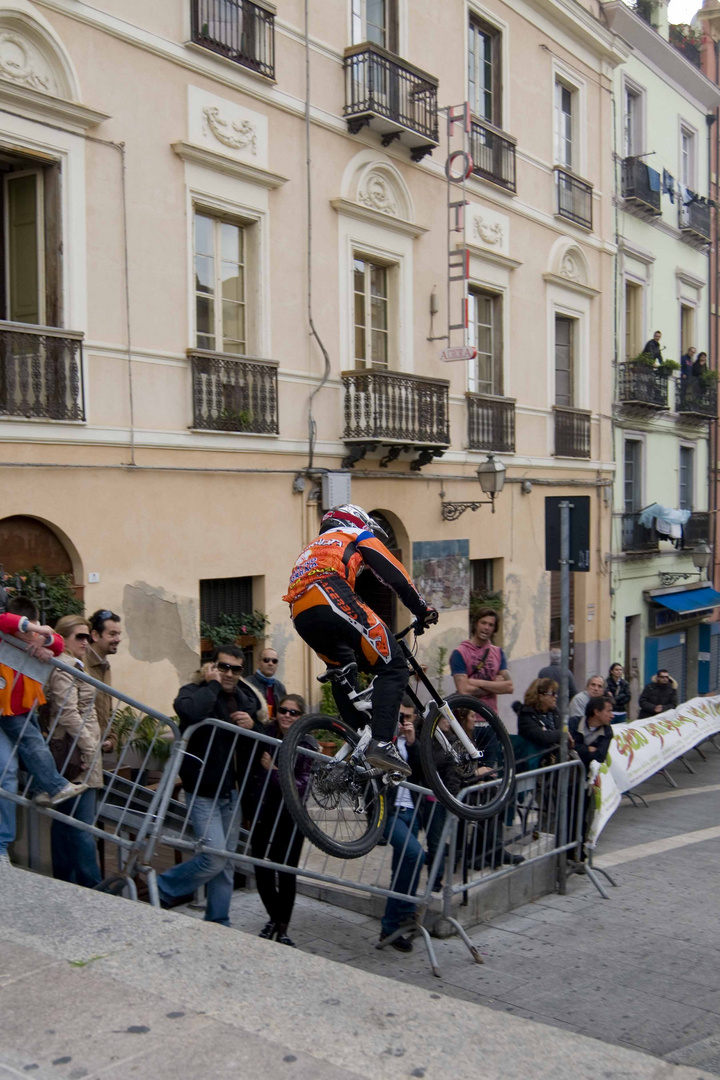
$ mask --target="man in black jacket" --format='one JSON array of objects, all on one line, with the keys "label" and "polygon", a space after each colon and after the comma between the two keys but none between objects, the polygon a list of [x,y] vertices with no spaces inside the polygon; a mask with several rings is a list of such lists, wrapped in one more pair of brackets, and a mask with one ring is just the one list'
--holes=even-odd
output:
[{"label": "man in black jacket", "polygon": [[655,715],[677,707],[678,703],[677,684],[666,669],[660,669],[657,673],[644,688],[639,698],[639,719],[649,718]]},{"label": "man in black jacket", "polygon": [[[263,750],[256,740],[244,738],[236,730],[206,723],[191,735],[182,762],[180,773],[190,820],[196,840],[230,852],[236,849],[240,823],[239,788],[243,788],[253,760]],[[243,653],[235,644],[216,648],[211,664],[205,664],[197,680],[182,687],[174,703],[182,732],[210,718],[222,721],[233,728],[264,731],[262,720],[267,715],[260,695],[242,679]],[[220,856],[200,852],[191,859],[163,873],[157,880],[161,903],[168,906],[176,899],[193,893],[203,884],[207,886],[206,920],[229,926],[229,909],[233,891],[234,863]]]}]

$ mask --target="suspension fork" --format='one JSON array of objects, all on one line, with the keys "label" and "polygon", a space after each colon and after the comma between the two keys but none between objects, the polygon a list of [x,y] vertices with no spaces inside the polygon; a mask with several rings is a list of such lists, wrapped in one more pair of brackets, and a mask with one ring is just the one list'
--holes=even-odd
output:
[{"label": "suspension fork", "polygon": [[[449,724],[451,729],[454,733],[469,755],[474,760],[480,760],[483,756],[467,734],[460,723],[454,715],[450,706],[445,700],[438,708],[439,714],[443,716]],[[450,745],[444,734],[437,726],[434,735],[434,736],[446,752],[451,750]]]}]

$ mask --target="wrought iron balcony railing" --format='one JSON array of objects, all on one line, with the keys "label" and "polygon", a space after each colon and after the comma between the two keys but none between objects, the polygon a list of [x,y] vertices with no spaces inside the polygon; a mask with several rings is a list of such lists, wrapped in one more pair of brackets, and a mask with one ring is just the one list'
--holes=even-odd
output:
[{"label": "wrought iron balcony railing", "polygon": [[468,444],[470,449],[504,452],[515,452],[515,401],[511,399],[481,395],[467,394],[468,422]]},{"label": "wrought iron balcony railing", "polygon": [[82,335],[68,330],[5,322],[0,322],[0,416],[33,419],[80,421],[85,419],[82,354]]},{"label": "wrought iron balcony railing", "polygon": [[191,30],[193,42],[274,80],[275,70],[274,43],[274,6],[245,0],[191,0]]},{"label": "wrought iron balcony railing", "polygon": [[718,385],[716,381],[706,381],[700,377],[690,376],[679,380],[676,391],[676,413],[692,414],[710,419],[718,418]]},{"label": "wrought iron balcony railing", "polygon": [[437,79],[377,45],[366,42],[346,50],[344,59],[346,94],[344,112],[350,133],[355,134],[366,124],[381,134],[383,145],[388,145],[395,139],[399,139],[410,147],[412,159],[418,161],[438,145]]},{"label": "wrought iron balcony railing", "polygon": [[345,441],[367,441],[444,448],[450,444],[449,423],[449,381],[384,370],[360,370],[341,373],[345,389],[345,428],[343,437]]},{"label": "wrought iron balcony railing", "polygon": [[684,205],[681,200],[678,207],[678,225],[682,233],[704,243],[709,243],[711,239],[711,209],[709,204],[697,201]]},{"label": "wrought iron balcony railing", "polygon": [[649,528],[639,523],[640,512],[622,513],[621,520],[621,536],[622,552],[649,552],[658,550],[658,541],[654,528]]},{"label": "wrought iron balcony railing", "polygon": [[592,185],[578,178],[566,170],[555,167],[557,194],[557,214],[587,229],[592,231]]},{"label": "wrought iron balcony railing", "polygon": [[516,140],[483,121],[474,118],[471,123],[470,150],[474,165],[473,173],[512,192],[516,192]]},{"label": "wrought iron balcony railing", "polygon": [[661,196],[659,184],[657,190],[651,187],[648,166],[641,158],[629,157],[623,160],[622,164],[621,185],[622,195],[626,202],[635,208],[654,216],[661,215]]},{"label": "wrought iron balcony railing", "polygon": [[193,400],[194,413],[193,429],[278,435],[278,415],[277,362],[231,356],[198,350],[188,352],[192,368]]},{"label": "wrought iron balcony railing", "polygon": [[668,388],[669,384],[668,376],[650,365],[637,361],[628,361],[618,365],[618,401],[624,404],[644,407],[648,409],[665,410],[669,408]]},{"label": "wrought iron balcony railing", "polygon": [[554,406],[555,447],[554,452],[556,456],[577,458],[590,458],[591,454],[590,431],[590,423],[591,415],[589,411],[566,407]]},{"label": "wrought iron balcony railing", "polygon": [[693,547],[700,542],[709,543],[711,539],[711,521],[709,512],[693,512],[683,528],[683,545],[686,547]]}]

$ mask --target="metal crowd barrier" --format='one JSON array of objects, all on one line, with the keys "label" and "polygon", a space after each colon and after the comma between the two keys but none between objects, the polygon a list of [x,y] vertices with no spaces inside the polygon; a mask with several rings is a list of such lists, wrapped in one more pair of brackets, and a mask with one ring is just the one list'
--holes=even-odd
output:
[{"label": "metal crowd barrier", "polygon": [[[86,772],[91,772],[98,762],[102,761],[102,787],[97,789],[96,805],[88,820],[80,820],[77,814],[77,800],[71,798],[53,807],[40,806],[34,800],[36,785],[24,769],[21,745],[22,736],[32,725],[43,732],[46,742],[59,737],[65,730],[59,721],[73,687],[72,683],[63,699],[50,701],[40,710],[36,705],[24,716],[19,741],[3,733],[0,756],[0,797],[27,809],[28,861],[31,869],[37,869],[41,862],[38,817],[48,818],[93,835],[107,853],[108,845],[116,849],[116,868],[105,875],[99,887],[112,892],[126,891],[133,899],[137,898],[134,876],[139,856],[146,846],[146,837],[163,798],[167,772],[163,766],[170,747],[179,736],[179,730],[172,719],[58,659],[42,662],[31,657],[22,642],[0,634],[0,662],[16,671],[15,683],[22,673],[43,685],[46,693],[53,668],[71,674],[73,681],[89,684],[96,692],[81,717],[83,725],[71,741],[59,771],[64,771],[89,720],[96,696],[103,693],[111,700],[109,714],[100,731],[101,736]],[[113,742],[113,752],[103,753],[101,747],[108,740]]]}]

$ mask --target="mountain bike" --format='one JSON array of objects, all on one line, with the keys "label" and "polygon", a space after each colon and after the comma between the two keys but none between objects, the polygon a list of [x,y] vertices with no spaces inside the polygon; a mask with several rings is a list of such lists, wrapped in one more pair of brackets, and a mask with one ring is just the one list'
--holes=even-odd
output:
[{"label": "mountain bike", "polygon": [[[295,722],[282,740],[277,762],[284,801],[299,830],[313,844],[329,855],[346,859],[364,856],[378,843],[387,825],[387,787],[399,784],[405,777],[370,766],[363,754],[371,741],[372,681],[363,691],[356,688],[357,665],[353,663],[341,668],[328,668],[318,681],[342,684],[358,715],[358,731],[342,719],[315,713]],[[421,720],[418,733],[423,771],[428,784],[443,807],[464,820],[480,821],[498,814],[508,802],[514,785],[515,763],[510,737],[498,715],[475,697],[454,694],[444,699],[434,687],[404,639],[410,632],[423,633],[415,622],[395,636],[413,674],[431,698],[424,706],[410,685],[407,690]],[[296,777],[304,775],[308,780],[299,784]]]}]

